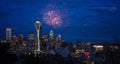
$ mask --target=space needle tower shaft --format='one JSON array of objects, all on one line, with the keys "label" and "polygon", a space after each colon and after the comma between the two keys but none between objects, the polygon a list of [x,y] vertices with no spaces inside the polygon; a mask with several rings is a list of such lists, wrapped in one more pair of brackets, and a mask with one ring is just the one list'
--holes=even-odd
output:
[{"label": "space needle tower shaft", "polygon": [[40,51],[40,28],[41,24],[40,21],[36,21],[35,24],[37,33],[36,37],[37,49],[38,54]]}]

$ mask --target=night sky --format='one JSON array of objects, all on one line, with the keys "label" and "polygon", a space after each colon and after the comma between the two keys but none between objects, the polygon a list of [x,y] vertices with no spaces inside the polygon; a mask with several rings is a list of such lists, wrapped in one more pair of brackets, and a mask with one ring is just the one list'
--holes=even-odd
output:
[{"label": "night sky", "polygon": [[[0,35],[2,35],[2,37],[5,37],[5,28],[9,27],[12,28],[13,35],[17,35],[21,33],[22,32],[24,32],[25,36],[26,37],[27,37],[29,32],[35,32],[36,28],[35,30],[34,22],[38,20],[42,23],[42,30],[43,34],[45,33],[49,33],[50,30],[53,30],[55,34],[55,35],[59,34],[63,35],[61,36],[68,41],[74,41],[78,39],[80,39],[86,41],[100,41],[107,40],[109,41],[117,39],[115,38],[120,38],[120,0],[0,0]],[[44,16],[45,12],[50,10],[53,9],[57,9],[55,10],[59,11],[60,17],[58,17],[61,23],[59,24],[61,25],[55,24],[55,27],[54,24],[47,24],[45,20],[42,18],[46,18],[46,16]],[[51,8],[48,7],[51,5]],[[47,22],[49,22],[48,20]]]}]

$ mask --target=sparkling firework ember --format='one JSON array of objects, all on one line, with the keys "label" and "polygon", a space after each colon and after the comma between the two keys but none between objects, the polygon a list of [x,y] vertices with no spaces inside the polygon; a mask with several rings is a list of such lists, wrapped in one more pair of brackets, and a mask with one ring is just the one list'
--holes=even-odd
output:
[{"label": "sparkling firework ember", "polygon": [[58,8],[52,5],[48,5],[45,9],[43,15],[43,21],[48,25],[52,26],[56,28],[57,27],[61,27],[62,23],[63,25],[63,20],[65,16],[65,14],[61,12]]}]

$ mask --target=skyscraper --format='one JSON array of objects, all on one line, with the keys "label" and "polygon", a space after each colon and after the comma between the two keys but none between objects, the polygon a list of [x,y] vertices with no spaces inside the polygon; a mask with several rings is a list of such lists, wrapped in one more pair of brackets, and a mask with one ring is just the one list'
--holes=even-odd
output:
[{"label": "skyscraper", "polygon": [[34,33],[32,32],[30,32],[28,36],[28,38],[30,41],[34,41]]},{"label": "skyscraper", "polygon": [[48,42],[48,34],[44,34],[44,41],[47,42]]},{"label": "skyscraper", "polygon": [[40,25],[39,34],[40,41],[42,41],[42,27]]},{"label": "skyscraper", "polygon": [[58,37],[58,41],[61,42],[61,34],[59,34]]},{"label": "skyscraper", "polygon": [[25,34],[21,33],[20,32],[19,39],[24,40],[24,35]]},{"label": "skyscraper", "polygon": [[54,39],[54,33],[51,29],[50,34],[50,41],[53,41]]},{"label": "skyscraper", "polygon": [[35,24],[37,33],[36,38],[37,48],[36,52],[37,51],[39,55],[40,49],[40,28],[41,24],[40,21],[36,21]]},{"label": "skyscraper", "polygon": [[12,35],[12,29],[10,28],[6,28],[6,39],[7,41],[11,41]]}]

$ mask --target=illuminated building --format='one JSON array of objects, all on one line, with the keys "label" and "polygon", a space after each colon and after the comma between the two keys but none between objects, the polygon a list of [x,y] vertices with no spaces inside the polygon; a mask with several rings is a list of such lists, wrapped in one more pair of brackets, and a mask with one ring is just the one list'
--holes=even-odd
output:
[{"label": "illuminated building", "polygon": [[29,52],[33,52],[34,50],[34,44],[35,46],[34,41],[34,33],[33,32],[29,32],[28,36],[28,40],[27,43],[28,41],[27,46],[27,51]]},{"label": "illuminated building", "polygon": [[61,39],[61,42],[64,43],[66,41],[63,39]]},{"label": "illuminated building", "polygon": [[32,32],[30,32],[28,36],[28,38],[30,41],[34,41],[34,33]]},{"label": "illuminated building", "polygon": [[48,34],[44,34],[44,42],[48,42]]},{"label": "illuminated building", "polygon": [[61,44],[61,35],[59,34],[56,38],[55,48],[58,49],[56,48],[60,48]]},{"label": "illuminated building", "polygon": [[9,28],[6,28],[6,39],[7,41],[11,41],[12,35],[12,31],[11,30],[13,29]]},{"label": "illuminated building", "polygon": [[47,49],[48,50],[49,45],[48,40],[49,42],[49,38],[48,34],[44,34],[43,38],[42,49]]},{"label": "illuminated building", "polygon": [[40,25],[39,32],[39,36],[41,43],[42,41],[42,27]]},{"label": "illuminated building", "polygon": [[78,49],[76,49],[75,52],[75,54],[78,54],[82,52],[82,50]]},{"label": "illuminated building", "polygon": [[54,33],[51,29],[50,34],[50,41],[53,41],[54,39]]},{"label": "illuminated building", "polygon": [[24,34],[22,32],[19,36],[19,39],[24,40]]},{"label": "illuminated building", "polygon": [[35,24],[37,33],[36,38],[37,48],[36,52],[37,51],[39,55],[40,49],[40,29],[41,23],[38,21],[36,21]]},{"label": "illuminated building", "polygon": [[89,55],[87,58],[87,64],[91,64],[92,63],[91,58]]},{"label": "illuminated building", "polygon": [[90,56],[90,52],[84,52],[85,57],[86,56]]},{"label": "illuminated building", "polygon": [[91,43],[89,42],[87,43],[86,41],[85,46],[85,50],[87,51],[91,51]]},{"label": "illuminated building", "polygon": [[103,45],[93,45],[93,47],[94,47],[96,52],[99,51],[103,51]]},{"label": "illuminated building", "polygon": [[12,39],[14,42],[18,42],[18,38],[14,35]]},{"label": "illuminated building", "polygon": [[61,34],[59,34],[58,37],[58,42],[61,42]]}]

